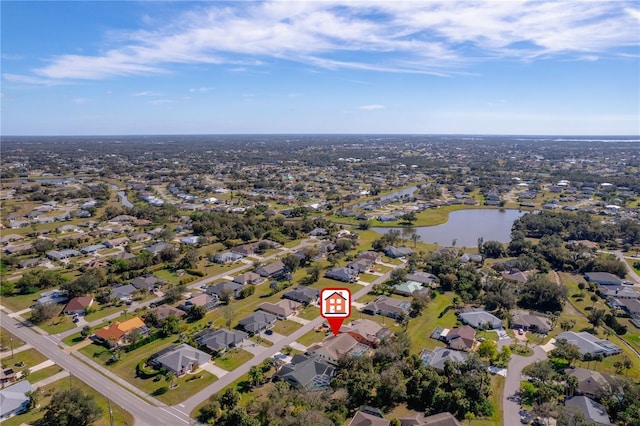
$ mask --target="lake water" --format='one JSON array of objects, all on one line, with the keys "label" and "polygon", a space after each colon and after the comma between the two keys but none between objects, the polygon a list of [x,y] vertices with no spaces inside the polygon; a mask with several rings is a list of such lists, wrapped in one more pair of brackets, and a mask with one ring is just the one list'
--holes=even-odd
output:
[{"label": "lake water", "polygon": [[470,209],[450,212],[448,222],[440,225],[425,227],[403,228],[371,228],[375,231],[384,234],[393,229],[400,230],[405,237],[415,231],[421,237],[421,241],[427,243],[437,243],[444,246],[450,246],[455,238],[457,247],[476,247],[478,238],[482,237],[486,241],[494,240],[504,243],[510,242],[511,227],[514,221],[526,213],[510,209],[506,210],[492,209]]}]

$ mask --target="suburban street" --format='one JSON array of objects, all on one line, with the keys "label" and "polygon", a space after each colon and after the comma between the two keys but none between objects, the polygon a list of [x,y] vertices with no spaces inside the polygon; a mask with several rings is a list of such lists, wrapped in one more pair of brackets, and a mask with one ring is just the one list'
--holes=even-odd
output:
[{"label": "suburban street", "polygon": [[504,426],[512,426],[520,424],[520,411],[521,409],[519,391],[522,371],[526,366],[534,363],[534,362],[543,360],[547,357],[546,352],[539,346],[533,347],[533,356],[527,357],[516,355],[512,355],[509,365],[504,387],[503,398]]},{"label": "suburban street", "polygon": [[[293,333],[275,342],[273,346],[264,348],[250,360],[241,366],[219,378],[216,382],[179,404],[169,407],[149,396],[142,399],[142,391],[135,392],[132,385],[119,378],[109,379],[107,369],[86,358],[82,361],[63,350],[66,346],[60,340],[65,337],[77,332],[77,328],[53,336],[47,335],[42,331],[33,329],[19,317],[14,318],[4,312],[0,312],[0,321],[3,327],[39,351],[44,355],[74,376],[90,385],[132,414],[137,425],[161,426],[165,425],[190,424],[189,414],[200,403],[246,374],[252,366],[258,365],[322,323],[325,319],[320,316],[304,325]],[[225,276],[247,269],[250,265],[245,265],[198,281],[188,286],[194,288],[212,282]],[[391,270],[352,295],[352,300],[356,300],[369,292],[373,285],[383,282],[389,278]],[[108,320],[109,316],[90,323],[96,325]],[[305,241],[288,252],[305,246],[309,243]],[[283,254],[279,253],[264,258],[266,260]],[[150,404],[147,400],[159,402],[156,406]],[[122,314],[117,313],[110,316],[114,318]],[[404,267],[404,263],[395,267]],[[150,304],[152,299],[144,304]]]}]

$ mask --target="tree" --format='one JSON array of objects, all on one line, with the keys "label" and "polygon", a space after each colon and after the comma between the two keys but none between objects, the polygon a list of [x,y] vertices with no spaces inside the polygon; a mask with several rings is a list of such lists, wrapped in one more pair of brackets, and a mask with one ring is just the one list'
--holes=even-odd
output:
[{"label": "tree", "polygon": [[191,269],[196,268],[200,259],[197,249],[190,249],[183,257],[180,262],[180,267],[184,269]]},{"label": "tree", "polygon": [[234,305],[230,303],[221,308],[222,315],[225,321],[225,323],[228,329],[231,330],[231,325],[236,315],[236,309]]},{"label": "tree", "polygon": [[96,403],[93,396],[84,394],[77,386],[72,388],[59,391],[53,395],[52,399],[47,407],[43,418],[41,424],[45,426],[89,426],[98,420],[102,414],[102,410]]},{"label": "tree", "polygon": [[594,329],[598,327],[602,324],[605,315],[605,311],[602,309],[597,309],[591,311],[588,316],[588,320],[590,324],[592,324]]},{"label": "tree", "polygon": [[46,303],[41,305],[38,305],[31,310],[31,315],[30,319],[32,322],[37,324],[43,322],[52,318],[57,315],[61,312],[61,306],[55,303]]},{"label": "tree", "polygon": [[487,241],[482,244],[481,250],[481,254],[488,258],[497,258],[504,257],[506,254],[503,244],[497,241]]},{"label": "tree", "polygon": [[404,214],[400,217],[402,220],[402,221],[407,223],[410,225],[417,220],[417,216],[415,212],[411,211]]},{"label": "tree", "polygon": [[410,235],[410,239],[413,243],[414,244],[414,248],[416,248],[417,244],[421,239],[421,236],[415,232]]},{"label": "tree", "polygon": [[170,383],[169,389],[170,388],[171,390],[174,386],[174,381],[176,377],[176,375],[174,372],[170,371],[168,371],[165,375],[165,380]]},{"label": "tree", "polygon": [[314,283],[318,281],[319,280],[322,269],[323,268],[319,265],[315,265],[307,269],[309,283]]},{"label": "tree", "polygon": [[417,291],[412,294],[413,297],[411,303],[411,316],[414,317],[421,315],[422,311],[426,308],[430,300],[430,296],[424,291]]},{"label": "tree", "polygon": [[574,344],[568,343],[566,339],[558,339],[555,343],[556,348],[549,352],[551,357],[555,357],[564,359],[568,361],[571,366],[573,361],[583,358],[581,354],[578,347]]},{"label": "tree", "polygon": [[487,283],[486,290],[484,297],[485,305],[488,310],[492,310],[497,309],[501,311],[510,311],[515,306],[517,298],[516,294],[516,290],[514,285],[505,281],[499,280],[501,281],[491,281]]},{"label": "tree", "polygon": [[478,348],[477,353],[481,358],[486,358],[490,360],[496,357],[498,354],[497,346],[495,342],[491,340],[485,340],[480,344]]},{"label": "tree", "polygon": [[189,311],[187,317],[188,321],[193,322],[197,321],[201,319],[206,315],[207,311],[206,307],[202,306],[192,306]]},{"label": "tree", "polygon": [[237,390],[233,387],[227,387],[224,392],[219,399],[220,405],[222,409],[226,410],[230,410],[236,407],[240,400],[240,395]]},{"label": "tree", "polygon": [[28,409],[31,410],[35,408],[37,408],[39,399],[39,389],[34,389],[36,390],[29,391],[25,393],[25,396],[29,398],[29,405]]},{"label": "tree", "polygon": [[170,246],[162,249],[158,254],[159,259],[163,262],[172,262],[176,260],[179,255],[179,253],[174,247]]},{"label": "tree", "polygon": [[91,328],[88,326],[84,326],[81,331],[81,335],[85,340],[91,333]]},{"label": "tree", "polygon": [[296,271],[300,265],[300,260],[296,255],[292,254],[288,254],[282,258],[282,261],[287,268],[292,272]]},{"label": "tree", "polygon": [[344,253],[352,249],[353,247],[353,243],[349,240],[345,239],[341,239],[336,242],[335,247],[335,251],[339,253]]},{"label": "tree", "polygon": [[533,309],[544,312],[560,312],[567,298],[568,291],[566,287],[551,282],[541,275],[536,275],[529,280],[523,289],[521,294],[520,303],[523,307]]},{"label": "tree", "polygon": [[34,251],[35,249],[38,254],[43,254],[48,251],[52,250],[56,247],[53,241],[48,239],[37,239],[33,244]]},{"label": "tree", "polygon": [[407,275],[407,273],[406,269],[402,268],[397,268],[392,270],[390,276],[391,280],[395,282],[399,282],[404,281]]},{"label": "tree", "polygon": [[164,297],[165,303],[170,304],[174,303],[178,301],[182,298],[182,294],[186,291],[186,285],[175,285],[168,288],[165,292]]},{"label": "tree", "polygon": [[249,375],[251,382],[252,386],[257,386],[261,384],[264,379],[264,375],[263,371],[260,367],[256,366],[252,366],[249,371]]},{"label": "tree", "polygon": [[576,321],[574,320],[562,320],[560,324],[561,329],[564,331],[568,331],[572,329],[576,324]]},{"label": "tree", "polygon": [[178,333],[180,328],[180,321],[175,315],[171,315],[166,318],[160,322],[160,328],[161,334],[165,337]]}]

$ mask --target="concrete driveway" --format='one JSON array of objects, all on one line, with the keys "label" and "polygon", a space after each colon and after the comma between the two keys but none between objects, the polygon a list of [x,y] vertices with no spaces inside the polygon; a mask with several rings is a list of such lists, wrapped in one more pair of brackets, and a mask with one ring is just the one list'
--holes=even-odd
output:
[{"label": "concrete driveway", "polygon": [[534,354],[529,357],[525,357],[517,355],[512,355],[508,368],[503,395],[504,426],[514,426],[520,424],[520,412],[521,408],[520,401],[520,395],[519,391],[522,371],[526,366],[532,364],[537,361],[541,361],[547,358],[546,352],[541,347],[533,347]]},{"label": "concrete driveway", "polygon": [[240,348],[241,348],[246,351],[251,353],[255,356],[256,356],[263,352],[267,347],[261,345],[254,342],[250,340],[246,340],[240,344]]},{"label": "concrete driveway", "polygon": [[272,332],[271,334],[267,334],[263,332],[259,335],[264,339],[267,340],[273,343],[276,343],[286,338],[287,336],[278,333]]}]

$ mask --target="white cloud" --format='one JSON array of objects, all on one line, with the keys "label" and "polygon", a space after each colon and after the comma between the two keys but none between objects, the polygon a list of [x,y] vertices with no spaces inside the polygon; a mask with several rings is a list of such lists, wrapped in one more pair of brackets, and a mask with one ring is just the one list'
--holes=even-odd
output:
[{"label": "white cloud", "polygon": [[87,100],[86,98],[75,98],[71,100],[71,101],[76,104],[79,105],[85,104]]},{"label": "white cloud", "polygon": [[368,105],[363,105],[358,107],[358,109],[368,111],[375,110],[384,109],[384,106],[379,104],[370,104]]},{"label": "white cloud", "polygon": [[158,92],[154,91],[141,91],[143,92],[139,92],[132,94],[132,96],[137,97],[144,97],[154,96],[158,96],[162,95]]},{"label": "white cloud", "polygon": [[149,103],[156,106],[166,104],[175,102],[173,100],[165,99],[157,99],[159,100],[155,100],[149,101]]},{"label": "white cloud", "polygon": [[202,87],[198,88],[193,88],[189,89],[189,92],[192,93],[206,93],[216,89],[213,87]]},{"label": "white cloud", "polygon": [[6,73],[2,74],[2,76],[6,81],[14,83],[19,83],[31,85],[37,85],[50,86],[62,84],[62,82],[54,80],[37,77],[18,74]]},{"label": "white cloud", "polygon": [[[151,29],[122,33],[111,41],[124,43],[95,56],[70,54],[56,57],[47,65],[33,71],[45,79],[102,79],[108,77],[168,72],[169,65],[180,63],[232,64],[232,71],[245,71],[249,67],[261,66],[264,58],[293,61],[328,69],[346,68],[387,72],[405,72],[444,75],[462,70],[469,62],[502,58],[533,60],[557,56],[587,60],[594,56],[623,54],[626,48],[639,46],[637,30],[640,11],[629,2],[541,1],[457,1],[421,2],[239,2],[228,4],[206,3],[176,17],[168,24],[147,25]],[[152,18],[143,18],[142,23],[151,22]]]}]

